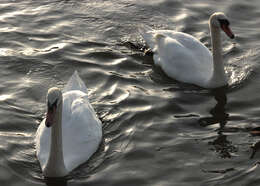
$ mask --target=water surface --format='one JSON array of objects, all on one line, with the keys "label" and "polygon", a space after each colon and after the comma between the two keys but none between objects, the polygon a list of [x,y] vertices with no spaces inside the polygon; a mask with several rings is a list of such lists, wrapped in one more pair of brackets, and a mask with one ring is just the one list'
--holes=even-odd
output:
[{"label": "water surface", "polygon": [[[24,0],[6,1],[0,2],[0,63],[1,67],[0,76],[0,155],[0,184],[10,186],[45,185],[39,164],[35,156],[34,135],[45,113],[45,96],[48,89],[53,86],[63,87],[76,69],[88,87],[91,102],[103,124],[104,140],[98,152],[87,162],[72,172],[67,179],[67,185],[143,186],[148,185],[208,186],[219,185],[256,185],[260,183],[258,162],[260,153],[250,159],[252,151],[250,146],[258,141],[260,137],[252,137],[248,131],[260,125],[260,97],[258,93],[260,89],[259,57],[260,41],[259,26],[260,2],[256,0],[248,2],[227,0],[223,1],[159,0],[140,1],[132,0],[111,1],[79,0],[44,0],[40,1]],[[137,30],[139,24],[145,24],[157,29],[169,29],[186,32],[193,35],[210,48],[210,37],[207,23],[210,15],[217,11],[222,11],[229,17],[232,29],[236,36],[236,40],[230,40],[223,34],[223,50],[226,70],[229,77],[229,87],[212,91],[185,84],[169,79],[158,69],[153,66],[152,56],[144,56],[142,51],[133,46],[146,46]]]}]

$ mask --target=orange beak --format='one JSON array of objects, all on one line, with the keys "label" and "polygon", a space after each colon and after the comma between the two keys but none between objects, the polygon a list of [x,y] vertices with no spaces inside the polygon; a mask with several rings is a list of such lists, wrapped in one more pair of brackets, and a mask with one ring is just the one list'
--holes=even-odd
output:
[{"label": "orange beak", "polygon": [[228,36],[232,39],[236,38],[235,37],[235,36],[231,30],[228,25],[222,24],[224,25],[221,25],[222,30],[228,35],[226,36]]}]

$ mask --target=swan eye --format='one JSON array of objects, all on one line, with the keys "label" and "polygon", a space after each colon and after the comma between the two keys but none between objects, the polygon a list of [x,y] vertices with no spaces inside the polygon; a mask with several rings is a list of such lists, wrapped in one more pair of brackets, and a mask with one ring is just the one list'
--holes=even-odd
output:
[{"label": "swan eye", "polygon": [[48,100],[48,109],[51,110],[52,110],[54,106],[57,107],[57,105],[58,99],[56,99],[54,103],[51,104]]},{"label": "swan eye", "polygon": [[218,19],[219,22],[221,26],[226,25],[224,26],[229,26],[230,24],[230,22],[226,19]]}]

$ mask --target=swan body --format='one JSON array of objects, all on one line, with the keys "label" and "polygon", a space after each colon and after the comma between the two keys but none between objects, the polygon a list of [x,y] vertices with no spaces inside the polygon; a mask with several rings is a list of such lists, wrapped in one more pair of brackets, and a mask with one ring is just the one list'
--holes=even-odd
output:
[{"label": "swan body", "polygon": [[224,14],[220,12],[214,14],[209,18],[209,23],[213,48],[213,55],[204,44],[194,37],[185,33],[168,30],[154,30],[147,26],[143,26],[138,29],[145,41],[152,50],[154,54],[153,57],[155,65],[160,66],[165,73],[170,77],[182,82],[194,84],[206,88],[214,88],[227,85],[227,79],[224,68],[222,57],[222,53],[220,33],[221,28],[230,38],[234,38],[234,35],[229,28],[229,22]]},{"label": "swan body", "polygon": [[63,91],[63,93],[57,88],[53,88],[49,89],[47,97],[48,110],[46,118],[41,122],[36,133],[35,141],[36,145],[36,154],[41,166],[44,177],[62,177],[67,175],[72,170],[89,159],[97,150],[102,139],[102,126],[100,121],[97,117],[94,110],[89,102],[87,94],[87,88],[76,72],[75,72],[70,79]]}]

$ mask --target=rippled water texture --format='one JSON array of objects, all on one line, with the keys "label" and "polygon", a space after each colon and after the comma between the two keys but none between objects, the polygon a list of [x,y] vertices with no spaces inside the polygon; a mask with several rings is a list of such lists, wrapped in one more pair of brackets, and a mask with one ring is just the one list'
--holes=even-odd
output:
[{"label": "rippled water texture", "polygon": [[[260,49],[260,1],[256,0],[247,1],[241,0],[202,0],[151,0],[145,1],[131,0],[111,1],[99,0],[44,0],[40,1],[24,0],[0,1],[0,115],[0,186],[14,186],[46,185],[35,155],[34,136],[38,126],[45,114],[45,96],[48,89],[53,86],[62,87],[76,69],[89,89],[89,96],[92,104],[103,123],[104,139],[99,151],[89,161],[73,171],[65,181],[67,185],[148,186],[188,186],[192,185],[205,186],[225,185],[232,186],[242,185],[251,186],[260,184],[260,169],[258,164],[260,152],[256,152],[254,158],[249,159],[253,150],[249,147],[260,139],[250,135],[250,130],[260,125],[260,73],[259,69]],[[223,35],[223,53],[230,84],[228,88],[210,91],[169,79],[158,69],[153,66],[152,56],[146,56],[136,46],[143,49],[145,45],[137,30],[138,24],[145,24],[157,29],[169,29],[186,32],[193,35],[210,48],[210,37],[207,23],[210,15],[217,11],[223,11],[229,17],[232,29],[237,37],[232,41]]]}]

